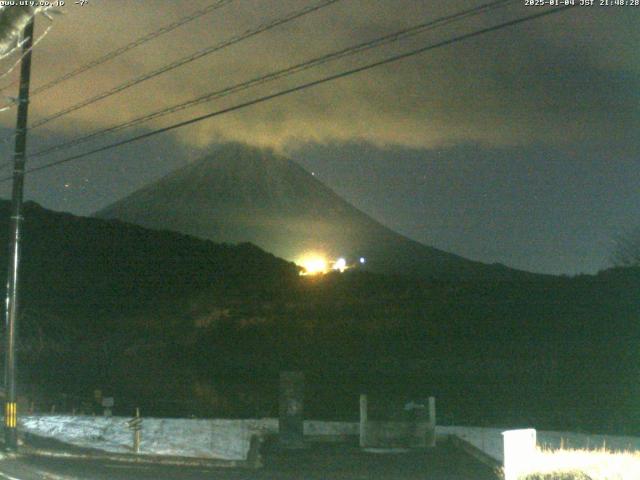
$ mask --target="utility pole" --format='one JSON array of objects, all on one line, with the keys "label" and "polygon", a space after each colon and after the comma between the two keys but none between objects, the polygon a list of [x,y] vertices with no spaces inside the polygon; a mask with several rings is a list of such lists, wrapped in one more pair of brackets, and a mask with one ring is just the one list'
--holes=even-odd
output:
[{"label": "utility pole", "polygon": [[18,289],[21,233],[23,220],[22,209],[26,155],[27,121],[29,97],[31,62],[34,26],[34,16],[23,31],[23,39],[21,67],[14,155],[14,163],[10,228],[10,244],[8,276],[7,280],[5,346],[5,450],[16,451],[18,446],[17,431],[16,358],[17,325],[19,314],[19,302]]}]

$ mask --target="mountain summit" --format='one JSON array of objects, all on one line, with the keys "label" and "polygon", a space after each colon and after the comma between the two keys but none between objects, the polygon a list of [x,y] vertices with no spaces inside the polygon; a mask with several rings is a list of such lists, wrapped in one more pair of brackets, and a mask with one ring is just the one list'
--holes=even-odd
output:
[{"label": "mountain summit", "polygon": [[367,269],[387,273],[411,274],[423,277],[438,278],[503,277],[516,272],[503,266],[482,264],[413,241],[387,228],[347,202],[293,161],[269,151],[234,143],[221,146],[210,155],[169,174],[155,183],[149,185],[96,213],[97,217],[123,221],[154,229],[171,230],[219,242],[250,242],[281,257],[294,261],[306,252],[318,252],[331,259],[345,258],[349,264],[364,260]]}]

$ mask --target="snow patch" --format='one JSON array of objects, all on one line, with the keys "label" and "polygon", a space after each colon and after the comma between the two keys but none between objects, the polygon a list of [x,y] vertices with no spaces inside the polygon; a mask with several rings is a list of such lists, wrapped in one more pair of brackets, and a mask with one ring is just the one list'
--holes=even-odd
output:
[{"label": "snow patch", "polygon": [[[246,460],[249,450],[252,437],[278,433],[278,419],[274,418],[237,420],[223,419],[187,419],[143,418],[140,451],[140,455],[160,455],[211,459]],[[127,426],[128,417],[109,417],[54,415],[33,415],[21,417],[19,421],[19,428],[23,431],[43,437],[52,438],[72,445],[115,453],[133,453],[133,433]],[[349,436],[358,436],[359,424],[355,422],[304,421],[304,435],[311,439],[322,439],[333,440]]]},{"label": "snow patch", "polygon": [[[140,455],[161,455],[234,460],[246,460],[252,436],[277,432],[278,424],[276,419],[251,420],[165,419],[159,418],[143,418]],[[44,415],[22,417],[19,426],[21,430],[41,436],[51,438],[80,447],[96,449],[114,453],[132,453],[133,434],[126,424],[128,417],[105,417]]]}]

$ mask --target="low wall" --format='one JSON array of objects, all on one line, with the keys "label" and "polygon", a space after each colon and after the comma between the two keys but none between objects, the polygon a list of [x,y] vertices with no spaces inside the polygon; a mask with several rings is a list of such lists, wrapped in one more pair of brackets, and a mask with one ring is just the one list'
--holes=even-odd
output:
[{"label": "low wall", "polygon": [[[303,432],[306,439],[313,441],[338,441],[347,439],[349,437],[355,437],[359,435],[359,422],[339,422],[323,421],[307,420],[303,422]],[[275,433],[277,432],[277,425]]]},{"label": "low wall", "polygon": [[[177,419],[143,418],[142,439],[139,453],[143,455],[164,455],[233,460],[246,460],[252,436],[261,436],[278,433],[278,420],[274,418],[238,420],[212,419]],[[118,453],[132,453],[132,433],[126,425],[128,418],[122,417],[105,417],[50,415],[20,417],[20,430],[41,436],[52,438],[78,446]],[[358,434],[358,422],[338,422],[304,421],[304,434],[309,440],[324,441],[341,440]]]},{"label": "low wall", "polygon": [[396,421],[376,421],[368,420],[362,427],[363,430],[360,437],[360,445],[363,447],[380,447],[384,448],[391,447],[416,448],[427,447],[427,436],[432,439],[432,426],[428,421],[418,422]]},{"label": "low wall", "polygon": [[[176,419],[144,418],[140,454],[180,456],[232,460],[245,460],[249,451],[252,435],[261,436],[278,433],[278,420],[273,418],[240,420],[208,419]],[[45,437],[49,437],[75,445],[119,453],[132,453],[132,433],[125,424],[128,418],[51,415],[21,417],[19,426],[21,430]],[[538,445],[553,448],[600,448],[604,446],[611,450],[640,450],[640,438],[623,436],[593,435],[565,432],[537,431]],[[504,462],[503,429],[478,427],[436,426],[437,437],[454,436],[466,442],[500,463]],[[359,436],[359,422],[331,422],[307,420],[303,424],[305,439],[319,441],[336,441]]]},{"label": "low wall", "polygon": [[376,421],[368,420],[364,426],[364,430],[360,439],[361,445],[366,447],[373,446],[403,447],[407,446],[408,440],[413,433],[412,426],[409,422],[387,421]]},{"label": "low wall", "polygon": [[477,427],[443,426],[436,426],[436,436],[454,436],[468,443],[481,451],[501,464],[504,458],[502,433],[505,429]]},{"label": "low wall", "polygon": [[[247,458],[252,436],[277,431],[277,419],[253,420],[168,419],[154,418],[143,418],[143,424],[140,454],[180,456],[232,460],[243,460]],[[19,428],[24,431],[45,437],[49,437],[78,446],[118,453],[132,453],[132,433],[125,423],[129,418],[118,417],[63,416],[46,415],[44,416],[26,416],[21,418]]]}]

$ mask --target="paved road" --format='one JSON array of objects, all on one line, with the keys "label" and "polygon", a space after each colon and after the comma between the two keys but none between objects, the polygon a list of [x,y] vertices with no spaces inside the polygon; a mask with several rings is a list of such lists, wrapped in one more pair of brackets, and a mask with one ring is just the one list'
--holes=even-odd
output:
[{"label": "paved road", "polygon": [[265,467],[255,470],[232,468],[212,468],[130,464],[110,461],[36,457],[23,457],[16,460],[0,460],[0,480],[67,480],[76,479],[101,480],[298,480],[494,480],[499,478],[491,469],[477,462],[449,445],[441,445],[430,451],[388,454],[362,452],[358,448],[341,445],[317,445],[301,451],[265,453]]}]

